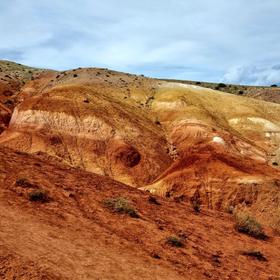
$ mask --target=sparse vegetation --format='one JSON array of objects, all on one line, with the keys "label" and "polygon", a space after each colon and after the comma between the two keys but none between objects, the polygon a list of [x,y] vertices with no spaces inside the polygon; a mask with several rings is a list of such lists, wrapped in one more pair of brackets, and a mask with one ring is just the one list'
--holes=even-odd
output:
[{"label": "sparse vegetation", "polygon": [[57,145],[62,144],[62,140],[58,135],[54,135],[50,137],[50,141],[51,145]]},{"label": "sparse vegetation", "polygon": [[267,237],[260,223],[253,217],[246,213],[242,212],[237,212],[236,214],[235,212],[236,226],[235,224],[236,230],[237,230],[242,233],[244,233],[255,238],[260,239],[266,239]]},{"label": "sparse vegetation", "polygon": [[234,206],[229,204],[230,205],[225,206],[224,210],[226,210],[224,211],[230,214],[234,214],[235,210],[235,207]]},{"label": "sparse vegetation", "polygon": [[149,200],[148,198],[149,203],[157,205],[161,205],[161,203],[159,203],[157,199],[155,197],[151,196],[149,196]]},{"label": "sparse vegetation", "polygon": [[227,85],[223,83],[219,83],[218,86],[219,88],[223,88],[227,87]]},{"label": "sparse vegetation", "polygon": [[272,84],[271,87],[279,87],[275,84]]},{"label": "sparse vegetation", "polygon": [[247,256],[251,257],[260,261],[267,261],[267,259],[260,251],[256,250],[253,249],[253,250],[242,251],[241,254]]},{"label": "sparse vegetation", "polygon": [[156,125],[161,125],[161,123],[158,117],[156,117],[155,122]]},{"label": "sparse vegetation", "polygon": [[220,254],[212,254],[211,258],[212,262],[213,265],[219,267],[221,266],[221,261],[220,257],[221,258]]},{"label": "sparse vegetation", "polygon": [[14,105],[15,102],[13,100],[7,99],[4,103],[5,105],[10,106]]},{"label": "sparse vegetation", "polygon": [[199,213],[201,209],[202,200],[201,202],[200,194],[198,190],[196,190],[194,194],[191,198],[190,200],[193,210],[197,213]]},{"label": "sparse vegetation", "polygon": [[169,245],[173,247],[182,247],[184,246],[184,242],[183,239],[177,236],[169,236],[168,238],[167,236],[166,243]]},{"label": "sparse vegetation", "polygon": [[175,195],[174,200],[176,203],[180,203],[184,201],[186,197],[185,195],[178,195],[180,196],[176,196]]},{"label": "sparse vegetation", "polygon": [[16,180],[16,185],[19,186],[26,188],[31,187],[32,187],[32,183],[31,183],[25,178],[20,178]]},{"label": "sparse vegetation", "polygon": [[154,96],[149,96],[151,97],[148,97],[145,104],[147,105],[154,100]]},{"label": "sparse vegetation", "polygon": [[32,190],[32,191],[28,193],[28,198],[30,201],[37,202],[47,202],[49,201],[49,197],[47,192],[45,190],[39,189],[35,189],[37,190]]},{"label": "sparse vegetation", "polygon": [[195,212],[199,213],[201,208],[201,206],[200,202],[195,200],[196,201],[192,201],[192,206],[195,211]]},{"label": "sparse vegetation", "polygon": [[158,253],[154,252],[153,253],[152,251],[151,256],[156,259],[161,259],[160,255]]},{"label": "sparse vegetation", "polygon": [[132,217],[134,218],[138,218],[140,217],[137,211],[133,205],[128,199],[122,197],[118,197],[116,198],[112,198],[104,200],[103,202],[105,206],[114,212],[122,214],[127,214]]},{"label": "sparse vegetation", "polygon": [[252,86],[236,85],[221,83],[212,83],[200,81],[177,80],[175,79],[161,79],[161,81],[173,82],[186,84],[193,85],[198,85],[200,82],[199,86],[207,88],[221,91],[236,95],[242,96],[246,96],[249,95],[250,97],[260,99],[266,101],[272,102],[279,103],[279,93],[278,95],[279,88],[279,84],[275,84],[274,86]]},{"label": "sparse vegetation", "polygon": [[37,202],[48,202],[50,199],[48,192],[40,188],[39,187],[36,183],[30,182],[28,179],[24,178],[20,178],[16,180],[15,185],[22,188],[30,190],[27,192],[27,196],[30,201]]}]

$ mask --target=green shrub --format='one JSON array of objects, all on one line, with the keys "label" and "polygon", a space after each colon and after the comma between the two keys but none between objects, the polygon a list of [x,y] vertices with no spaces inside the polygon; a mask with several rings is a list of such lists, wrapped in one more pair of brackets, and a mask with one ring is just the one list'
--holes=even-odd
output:
[{"label": "green shrub", "polygon": [[156,199],[156,197],[150,195],[148,201],[149,203],[157,205],[161,205],[161,203],[157,201],[159,200]]},{"label": "green shrub", "polygon": [[246,213],[242,212],[237,212],[235,215],[236,220],[236,224],[235,226],[238,231],[242,233],[244,233],[255,238],[260,239],[266,239],[267,237],[263,230],[262,226],[261,225],[255,218],[251,216]]},{"label": "green shrub", "polygon": [[158,253],[154,252],[153,253],[152,251],[151,256],[156,259],[161,259],[160,255]]},{"label": "green shrub", "polygon": [[27,180],[29,179],[24,178],[20,178],[16,180],[16,185],[19,186],[26,188],[32,187],[34,185]]},{"label": "green shrub", "polygon": [[202,200],[201,202],[200,194],[198,190],[196,190],[194,194],[190,199],[190,200],[192,207],[196,213],[199,213],[201,209]]},{"label": "green shrub", "polygon": [[267,261],[267,259],[262,253],[262,252],[252,249],[254,250],[242,251],[241,254],[243,255],[251,257],[256,259],[260,261]]},{"label": "green shrub", "polygon": [[118,198],[113,198],[104,200],[103,202],[106,207],[110,209],[114,212],[122,214],[127,214],[132,217],[134,218],[138,218],[140,217],[135,208],[130,201],[125,198],[121,197],[116,197]]},{"label": "green shrub", "polygon": [[219,83],[218,86],[219,88],[223,88],[227,87],[227,85],[223,83]]},{"label": "green shrub", "polygon": [[183,239],[179,237],[175,236],[169,236],[168,238],[167,236],[166,243],[169,245],[173,247],[183,247],[184,245]]},{"label": "green shrub", "polygon": [[198,201],[193,201],[192,204],[192,206],[196,213],[199,213],[201,208],[201,203]]},{"label": "green shrub", "polygon": [[47,192],[46,191],[41,189],[36,189],[38,190],[32,190],[32,191],[28,193],[28,197],[30,201],[37,202],[47,202],[49,201],[49,197]]},{"label": "green shrub", "polygon": [[234,214],[235,208],[233,205],[228,205],[225,207],[225,211],[230,214]]},{"label": "green shrub", "polygon": [[161,125],[161,123],[158,117],[156,117],[155,122],[156,125]]}]

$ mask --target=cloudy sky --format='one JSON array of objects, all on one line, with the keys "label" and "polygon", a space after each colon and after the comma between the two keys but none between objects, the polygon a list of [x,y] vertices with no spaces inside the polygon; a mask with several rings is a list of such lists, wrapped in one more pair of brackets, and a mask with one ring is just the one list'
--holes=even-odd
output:
[{"label": "cloudy sky", "polygon": [[13,60],[24,64],[61,70],[77,67],[96,66],[156,77],[165,77],[182,79],[251,84],[265,84],[280,83],[280,0],[198,0],[194,1],[188,0],[78,0],[0,0],[0,59]]}]

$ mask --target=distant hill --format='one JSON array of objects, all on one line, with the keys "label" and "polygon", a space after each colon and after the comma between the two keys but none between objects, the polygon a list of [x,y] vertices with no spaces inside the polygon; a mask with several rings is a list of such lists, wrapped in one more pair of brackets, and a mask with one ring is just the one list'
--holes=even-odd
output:
[{"label": "distant hill", "polygon": [[195,81],[184,80],[166,79],[161,79],[164,81],[175,82],[179,83],[195,85],[203,87],[221,91],[237,95],[245,96],[257,99],[280,104],[280,86],[279,88],[276,84],[269,86],[256,86],[240,85],[232,84],[218,83],[214,83]]}]

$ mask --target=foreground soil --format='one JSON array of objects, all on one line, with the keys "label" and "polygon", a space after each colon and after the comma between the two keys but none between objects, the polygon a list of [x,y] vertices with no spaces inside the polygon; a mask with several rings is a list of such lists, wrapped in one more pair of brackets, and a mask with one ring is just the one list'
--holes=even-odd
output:
[{"label": "foreground soil", "polygon": [[[46,161],[44,155],[34,156],[0,147],[0,279],[180,279],[279,279],[280,275],[279,262],[280,238],[266,228],[269,239],[265,241],[257,240],[235,231],[233,217],[229,214],[203,209],[200,214],[195,214],[188,204],[156,197],[157,203],[146,193],[117,182],[109,178],[69,167],[51,160]],[[113,213],[103,205],[104,199],[120,197],[128,198],[135,206],[141,218],[133,218],[124,214]],[[33,202],[28,199],[28,193],[37,188],[47,191],[50,199],[47,203]],[[241,251],[251,249],[261,251],[268,261],[261,261],[242,255]],[[182,236],[185,245],[181,248],[172,247],[166,243],[166,238],[173,235]],[[24,179],[30,183],[25,185],[15,181]]]}]

